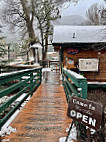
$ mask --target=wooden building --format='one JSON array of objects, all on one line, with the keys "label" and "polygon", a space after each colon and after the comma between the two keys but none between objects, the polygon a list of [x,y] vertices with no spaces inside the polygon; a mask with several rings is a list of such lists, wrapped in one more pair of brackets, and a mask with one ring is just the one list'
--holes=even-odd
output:
[{"label": "wooden building", "polygon": [[61,65],[66,68],[72,70],[81,74],[89,80],[87,81],[93,81],[106,82],[106,26],[54,26],[53,39],[52,45],[53,43],[55,50],[60,52],[61,60]]}]

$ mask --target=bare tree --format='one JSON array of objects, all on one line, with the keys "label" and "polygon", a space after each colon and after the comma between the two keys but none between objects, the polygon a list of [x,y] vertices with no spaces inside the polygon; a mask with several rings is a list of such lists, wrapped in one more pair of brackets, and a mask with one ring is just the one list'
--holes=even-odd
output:
[{"label": "bare tree", "polygon": [[[86,25],[106,25],[106,10],[103,5],[99,6],[96,2],[96,4],[92,5],[88,10],[86,13],[88,20],[87,22],[86,20]],[[91,46],[92,49],[100,51],[101,50],[106,49],[106,43],[96,43]],[[106,32],[106,28],[102,28],[104,29],[100,29],[103,30],[105,32]],[[106,37],[105,35],[103,38],[104,40]]]},{"label": "bare tree", "polygon": [[33,10],[33,0],[30,1],[30,2],[27,0],[5,0],[4,3],[5,1],[5,6],[2,11],[2,15],[3,19],[11,28],[11,29],[15,29],[17,26],[17,30],[20,30],[23,36],[24,37],[27,33],[30,40],[31,39],[30,43],[32,44],[36,42],[35,34],[33,26],[33,20],[34,16],[33,12],[32,8]]},{"label": "bare tree", "polygon": [[3,19],[11,28],[12,29],[16,29],[17,31],[21,31],[22,37],[24,37],[27,35],[28,38],[30,42],[28,43],[32,45],[38,41],[38,39],[35,33],[36,32],[35,27],[36,26],[34,23],[35,20],[39,23],[38,28],[40,29],[41,37],[41,43],[43,47],[43,55],[44,53],[43,59],[45,59],[48,46],[48,39],[50,34],[51,36],[52,30],[51,21],[56,20],[54,19],[58,18],[59,12],[58,7],[56,7],[56,5],[59,6],[65,2],[69,1],[79,1],[77,0],[4,0],[4,2],[5,6],[3,7],[2,14]]},{"label": "bare tree", "polygon": [[46,58],[46,55],[49,43],[49,38],[52,34],[53,33],[53,29],[52,22],[58,18],[60,17],[59,10],[58,6],[57,8],[57,3],[53,2],[52,0],[50,1],[51,0],[46,0],[43,2],[42,2],[39,0],[37,4],[36,2],[38,1],[35,2],[35,18],[37,19],[38,23],[38,29],[40,30],[41,38],[41,42],[40,42],[43,48],[42,52],[43,54],[43,60],[47,59]]},{"label": "bare tree", "polygon": [[[34,2],[38,1],[39,0],[34,1],[36,0],[3,0],[4,4],[2,11],[2,16],[4,21],[11,26],[11,30],[12,29],[16,27],[18,27],[18,30],[16,31],[20,30],[22,31],[22,35],[25,36],[26,34],[27,33],[31,39],[33,38],[35,38],[34,28],[33,28],[34,12]],[[64,2],[73,1],[71,2],[75,1],[79,1],[77,0],[49,0],[49,5],[52,2],[56,3],[58,6],[58,4],[60,5],[64,3]],[[40,0],[40,5],[42,5],[42,2],[47,0]],[[36,39],[32,39],[34,40]]]},{"label": "bare tree", "polygon": [[94,4],[87,10],[86,14],[88,23],[91,25],[105,25],[106,23],[106,19],[101,16],[104,14],[102,14],[105,9],[104,6],[100,6],[96,3]]}]

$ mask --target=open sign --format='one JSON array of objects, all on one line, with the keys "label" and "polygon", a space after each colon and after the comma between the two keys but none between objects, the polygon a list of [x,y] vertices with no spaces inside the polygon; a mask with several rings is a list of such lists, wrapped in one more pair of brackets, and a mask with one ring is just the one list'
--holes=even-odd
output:
[{"label": "open sign", "polygon": [[84,124],[84,125],[89,127],[90,128],[96,129],[96,130],[100,128],[102,118],[103,110],[103,106],[101,104],[87,100],[80,98],[72,96],[71,98],[70,96],[70,100],[68,106],[68,116],[74,120],[75,120]]}]

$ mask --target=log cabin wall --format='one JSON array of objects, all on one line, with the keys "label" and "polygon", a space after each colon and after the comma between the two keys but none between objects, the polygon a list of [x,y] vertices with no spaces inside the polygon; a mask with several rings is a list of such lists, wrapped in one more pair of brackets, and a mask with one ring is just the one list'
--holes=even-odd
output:
[{"label": "log cabin wall", "polygon": [[[84,50],[80,49],[79,53],[74,55],[69,54],[68,55],[66,51],[67,49],[68,48],[63,48],[63,64],[64,66],[66,61],[66,57],[67,57],[75,61],[75,67],[77,67],[78,63],[79,58],[98,58],[99,60],[99,68],[98,72],[94,72],[90,71],[89,72],[87,71],[83,72],[85,71],[81,72],[84,74],[84,78],[85,77],[90,81],[99,81],[106,82],[106,50],[99,51],[89,50]],[[77,69],[77,68],[73,70],[76,70],[77,72]]]}]

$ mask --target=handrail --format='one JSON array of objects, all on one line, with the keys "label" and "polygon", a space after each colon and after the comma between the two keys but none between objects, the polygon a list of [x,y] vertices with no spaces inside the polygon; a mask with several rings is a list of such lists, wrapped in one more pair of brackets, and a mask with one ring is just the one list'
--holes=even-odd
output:
[{"label": "handrail", "polygon": [[71,95],[77,96],[82,98],[87,99],[87,82],[86,78],[81,75],[76,73],[76,72],[69,70],[68,70],[65,68],[63,68],[62,73],[63,71],[62,77],[63,75],[63,83],[66,95],[67,101],[69,101],[70,94]]},{"label": "handrail", "polygon": [[[6,102],[0,105],[0,130],[1,128],[10,117],[18,108],[26,99],[29,96],[33,94],[33,90],[34,91],[38,88],[41,83],[42,79],[42,67],[37,67],[39,68],[27,69],[19,71],[15,71],[13,72],[0,74],[0,85],[6,85],[7,88],[3,90],[0,91],[0,98],[1,98],[15,92],[15,94]],[[25,95],[23,99],[19,102],[18,102],[14,108],[11,108],[11,106],[12,103],[18,98],[23,95],[24,92],[25,94]],[[5,111],[10,108],[12,109],[5,115]],[[5,116],[3,116],[4,114]]]},{"label": "handrail", "polygon": [[0,65],[0,74],[3,73],[14,71],[18,71],[21,70],[34,68],[38,67],[38,65],[34,65],[20,64],[17,64],[13,65]]},{"label": "handrail", "polygon": [[63,68],[65,72],[66,72],[70,75],[72,75],[70,76],[76,79],[86,79],[86,78],[79,74],[73,71],[69,70],[68,70],[65,68]]}]

